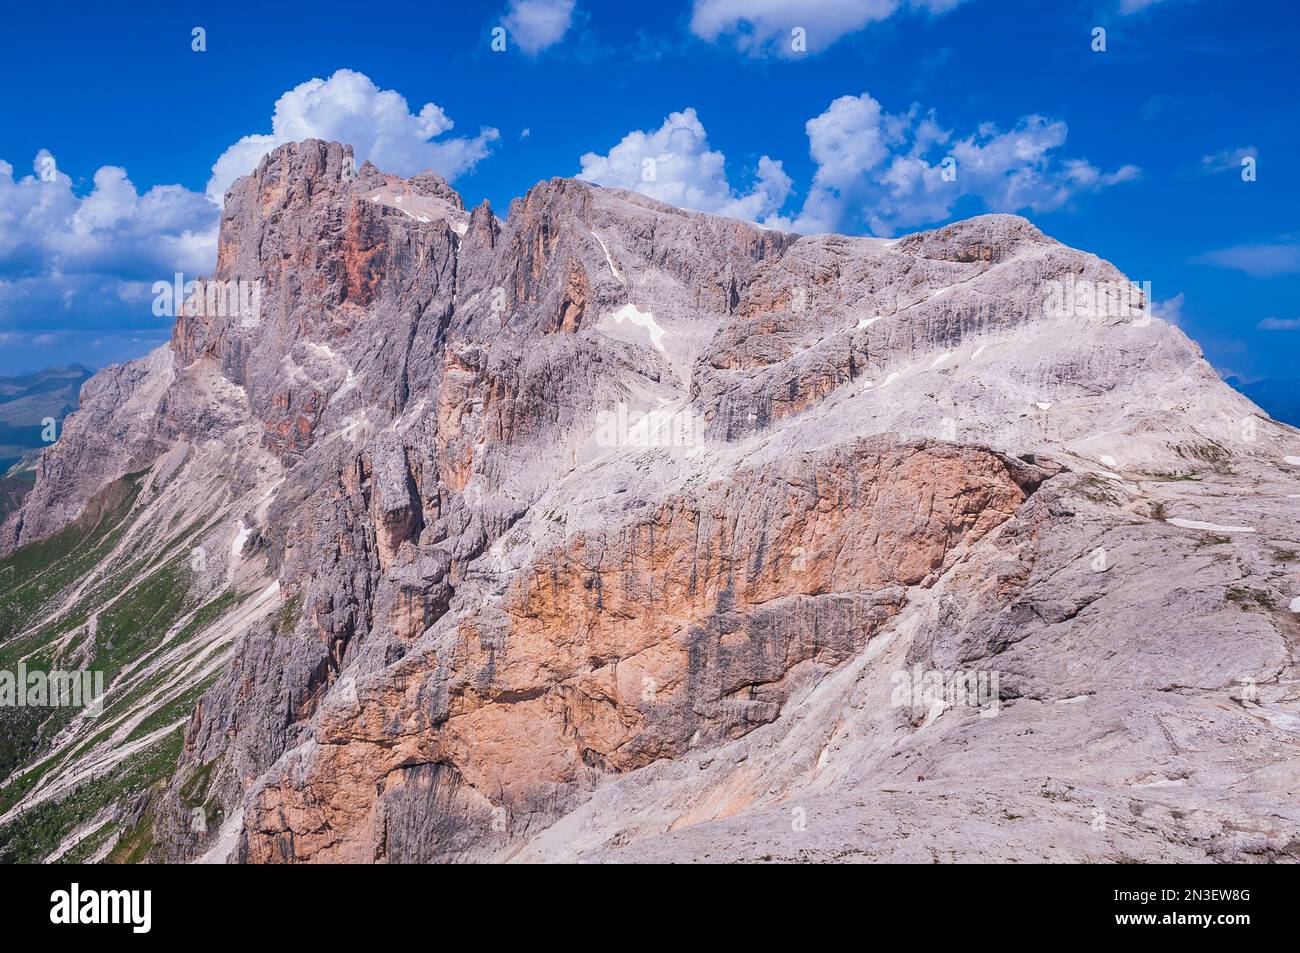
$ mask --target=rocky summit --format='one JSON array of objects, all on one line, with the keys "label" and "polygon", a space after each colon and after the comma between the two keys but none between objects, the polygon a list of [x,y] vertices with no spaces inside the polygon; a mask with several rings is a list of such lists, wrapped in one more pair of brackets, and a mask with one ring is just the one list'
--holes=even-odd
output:
[{"label": "rocky summit", "polygon": [[1056,242],[1020,216],[987,215],[894,240],[783,233],[564,178],[539,183],[499,219],[486,204],[470,210],[438,175],[389,176],[335,142],[282,145],[226,193],[215,284],[255,290],[230,308],[196,294],[182,305],[169,345],[89,379],[59,441],[40,454],[35,485],[0,530],[0,671],[103,673],[106,689],[93,703],[0,706],[0,859],[284,863],[492,861],[1279,861],[1300,859],[1300,529],[1300,435],[1224,385],[1181,331],[1156,317],[1112,264]]}]

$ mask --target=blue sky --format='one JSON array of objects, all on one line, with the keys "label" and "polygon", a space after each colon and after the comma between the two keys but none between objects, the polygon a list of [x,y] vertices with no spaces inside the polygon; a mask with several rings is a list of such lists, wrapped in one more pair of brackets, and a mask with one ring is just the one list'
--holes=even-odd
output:
[{"label": "blue sky", "polygon": [[[805,231],[899,234],[985,211],[1019,211],[1059,240],[1109,258],[1134,280],[1149,281],[1163,314],[1178,321],[1219,369],[1246,377],[1295,378],[1300,341],[1300,191],[1296,179],[1300,30],[1292,4],[1187,0],[1023,1],[1005,0],[666,0],[655,4],[561,0],[503,0],[499,3],[327,3],[157,4],[124,14],[86,3],[13,7],[0,38],[0,81],[6,91],[0,142],[0,374],[77,360],[94,367],[135,357],[167,339],[171,320],[152,315],[150,286],[179,270],[197,278],[213,261],[215,206],[207,199],[278,140],[307,132],[352,139],[385,170],[408,174],[430,165],[449,175],[469,206],[487,198],[499,213],[538,180],[563,174],[648,191],[665,200]],[[956,182],[941,181],[940,162],[956,157]],[[1241,158],[1255,157],[1257,180],[1242,181]],[[646,156],[659,162],[653,183],[639,176]],[[206,30],[206,52],[192,51],[192,28]],[[496,26],[506,28],[505,52],[490,48]],[[790,49],[793,28],[804,29],[806,50]],[[1096,27],[1106,29],[1106,51],[1091,49]]]}]

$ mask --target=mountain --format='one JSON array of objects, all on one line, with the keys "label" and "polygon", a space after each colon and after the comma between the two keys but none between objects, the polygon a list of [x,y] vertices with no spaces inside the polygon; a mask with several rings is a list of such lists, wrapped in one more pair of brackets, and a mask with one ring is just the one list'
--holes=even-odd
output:
[{"label": "mountain", "polygon": [[0,668],[93,669],[110,686],[101,708],[0,708],[0,855],[9,860],[287,862],[503,860],[1261,861],[1294,859],[1300,843],[1296,586],[1300,437],[1224,384],[1179,329],[1095,294],[1129,287],[1111,264],[1053,241],[1022,217],[990,214],[895,240],[785,234],[562,178],[537,184],[499,220],[485,203],[471,211],[439,176],[388,176],[334,142],[280,146],[225,195],[216,279],[256,283],[261,309],[235,315],[187,301],[167,347],[91,378],[61,440],[40,454],[36,486],[0,531]]},{"label": "mountain", "polygon": [[1292,426],[1300,426],[1300,381],[1294,380],[1264,379],[1247,383],[1236,377],[1229,377],[1224,380],[1236,390],[1245,395],[1275,419]]}]

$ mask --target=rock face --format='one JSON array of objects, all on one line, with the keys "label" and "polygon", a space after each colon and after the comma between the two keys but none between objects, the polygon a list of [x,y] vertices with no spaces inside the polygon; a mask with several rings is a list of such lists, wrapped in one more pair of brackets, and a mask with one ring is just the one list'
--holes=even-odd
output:
[{"label": "rock face", "polygon": [[[1112,265],[1054,242],[1018,216],[989,215],[894,241],[782,234],[565,179],[538,184],[499,221],[485,204],[469,212],[441,178],[387,176],[336,144],[311,141],[279,148],[227,194],[216,278],[259,284],[257,319],[186,306],[167,348],[90,381],[61,441],[42,455],[37,486],[3,528],[0,553],[51,537],[114,480],[145,479],[127,535],[166,549],[160,521],[188,511],[205,558],[186,584],[197,608],[177,632],[210,645],[175,768],[137,804],[120,837],[147,827],[152,859],[267,862],[619,859],[1187,860],[1292,859],[1300,855],[1300,772],[1294,495],[1300,492],[1300,436],[1224,386],[1178,329],[1143,314],[1044,306],[1059,287],[1112,288],[1125,282]],[[58,777],[82,777],[113,759],[71,748]],[[48,796],[29,793],[0,819],[12,824]]]}]

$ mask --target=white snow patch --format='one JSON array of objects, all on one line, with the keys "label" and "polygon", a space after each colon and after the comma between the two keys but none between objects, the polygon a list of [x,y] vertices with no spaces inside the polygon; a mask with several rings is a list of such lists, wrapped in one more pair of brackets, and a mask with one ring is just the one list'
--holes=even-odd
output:
[{"label": "white snow patch", "polygon": [[635,305],[628,303],[612,314],[613,321],[620,324],[625,320],[636,326],[644,328],[649,335],[653,346],[660,352],[664,352],[663,341],[665,333],[664,329],[658,325],[652,313],[640,311]]},{"label": "white snow patch", "polygon": [[350,365],[347,369],[346,377],[343,383],[340,387],[331,397],[327,404],[332,404],[355,388],[359,379]]},{"label": "white snow patch", "polygon": [[1196,521],[1179,518],[1172,518],[1166,522],[1179,527],[1188,529],[1223,532],[1239,532],[1252,533],[1257,532],[1253,527],[1223,525],[1209,522]]},{"label": "white snow patch", "polygon": [[1285,464],[1300,466],[1300,456],[1288,456],[1284,457]]},{"label": "white snow patch", "polygon": [[878,316],[876,317],[858,319],[857,329],[863,329],[882,319]]},{"label": "white snow patch", "polygon": [[468,223],[453,223],[451,227],[452,229],[458,236],[463,237],[468,231]]},{"label": "white snow patch", "polygon": [[987,345],[981,344],[976,350],[972,356],[972,359],[976,359],[983,353]]},{"label": "white snow patch", "polygon": [[345,439],[350,439],[357,429],[363,425],[363,421],[349,415],[343,417],[341,421],[342,426],[335,432]]},{"label": "white snow patch", "polygon": [[221,827],[213,846],[201,856],[197,863],[206,865],[226,863],[236,848],[243,825],[243,811],[242,807],[226,818]]},{"label": "white snow patch", "polygon": [[342,359],[330,346],[309,340],[306,340],[302,343],[307,347],[325,356],[331,360],[340,363],[345,363]]},{"label": "white snow patch", "polygon": [[241,519],[238,523],[238,529],[232,542],[231,553],[232,562],[238,559],[249,537],[252,533],[252,529],[246,526]]},{"label": "white snow patch", "polygon": [[1300,613],[1300,595],[1291,601],[1289,605],[1290,610],[1294,613]]},{"label": "white snow patch", "polygon": [[1041,402],[1036,402],[1035,406],[1041,410],[1045,411],[1050,409],[1053,403],[1049,402],[1039,401]]},{"label": "white snow patch", "polygon": [[1131,785],[1132,787],[1139,788],[1178,787],[1185,785],[1185,780],[1181,778],[1176,779],[1162,778],[1159,780]]},{"label": "white snow patch", "polygon": [[1300,715],[1294,712],[1275,704],[1262,703],[1257,705],[1256,710],[1275,727],[1289,732],[1300,732]]},{"label": "white snow patch", "polygon": [[937,356],[930,366],[932,368],[936,367],[948,360],[952,356],[950,351]]},{"label": "white snow patch", "polygon": [[607,247],[602,239],[594,231],[589,229],[590,232],[601,247],[603,251],[612,274],[620,283],[624,283],[623,278],[613,263],[612,258]]},{"label": "white snow patch", "polygon": [[863,390],[879,389],[884,388],[898,379],[906,372],[907,368],[902,371],[894,371],[887,375],[884,381],[879,384],[878,387],[873,387],[872,381],[867,381]]},{"label": "white snow patch", "polygon": [[1108,467],[1115,468],[1117,467],[1117,462],[1114,457],[1107,455],[1102,455],[1099,461]]}]

